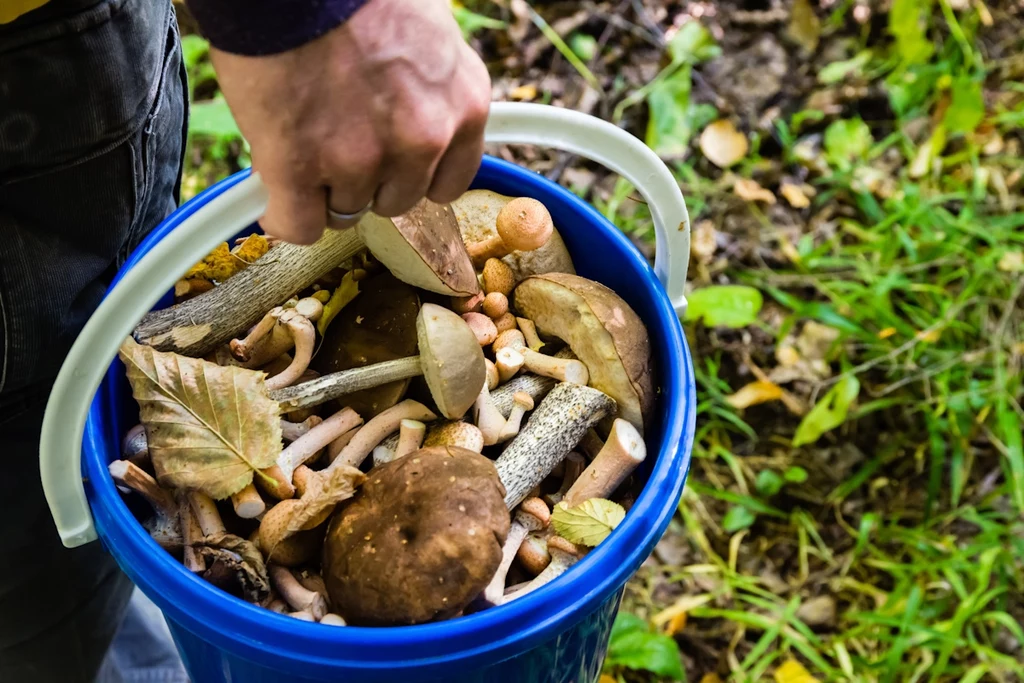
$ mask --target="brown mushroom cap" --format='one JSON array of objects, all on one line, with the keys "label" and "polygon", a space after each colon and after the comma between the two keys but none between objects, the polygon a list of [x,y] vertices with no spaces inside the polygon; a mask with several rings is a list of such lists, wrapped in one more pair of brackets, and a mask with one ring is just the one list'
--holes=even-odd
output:
[{"label": "brown mushroom cap", "polygon": [[421,449],[374,470],[355,499],[336,514],[329,525],[323,551],[322,570],[333,610],[351,624],[369,626],[409,625],[447,619],[462,611],[487,585],[502,561],[502,548],[511,525],[502,487],[492,460],[462,448],[446,446]]},{"label": "brown mushroom cap", "polygon": [[541,333],[561,338],[589,369],[589,385],[612,397],[618,405],[618,416],[628,420],[643,434],[645,417],[653,407],[654,397],[649,336],[640,317],[615,292],[601,284],[579,276],[561,273],[550,273],[531,277],[519,284],[514,295],[514,304],[523,316],[532,320]]},{"label": "brown mushroom cap", "polygon": [[[416,290],[384,270],[380,274],[359,282],[360,291],[356,298],[346,305],[328,327],[320,347],[310,366],[323,375],[411,356],[417,354],[416,319],[420,303]],[[395,405],[405,393],[411,380],[405,379],[344,395],[335,401],[336,408],[350,407],[366,420]]]},{"label": "brown mushroom cap", "polygon": [[484,354],[475,334],[466,321],[452,311],[436,304],[425,303],[421,308],[416,322],[421,366],[425,380],[440,412],[449,419],[460,419],[473,404],[485,382],[487,373]]},{"label": "brown mushroom cap", "polygon": [[432,292],[453,296],[471,296],[480,291],[479,281],[463,240],[451,206],[434,203],[425,198],[404,214],[394,217],[385,217],[368,212],[355,227],[359,236],[376,259],[398,278],[407,283]]},{"label": "brown mushroom cap", "polygon": [[[459,228],[466,243],[477,243],[497,235],[496,223],[499,212],[514,198],[483,189],[468,190],[450,204],[458,223]],[[556,228],[554,228],[548,241],[540,247],[531,251],[513,251],[500,260],[510,267],[517,281],[538,273],[556,272],[575,273],[573,263],[564,242]]]},{"label": "brown mushroom cap", "polygon": [[496,228],[504,243],[512,250],[532,251],[546,243],[553,231],[553,223],[550,215],[545,206],[537,200],[529,197],[517,197],[506,204],[499,212],[496,218]]}]

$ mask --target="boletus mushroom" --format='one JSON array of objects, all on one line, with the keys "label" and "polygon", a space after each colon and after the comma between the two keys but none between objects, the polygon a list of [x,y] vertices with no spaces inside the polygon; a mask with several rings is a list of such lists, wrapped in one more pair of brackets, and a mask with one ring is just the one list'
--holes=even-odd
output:
[{"label": "boletus mushroom", "polygon": [[449,419],[460,419],[474,403],[486,379],[486,366],[483,351],[473,331],[461,317],[450,310],[435,304],[425,303],[420,309],[416,322],[419,355],[329,374],[305,383],[270,393],[271,397],[286,411],[318,405],[348,393],[377,386],[398,380],[422,375],[440,412]]},{"label": "boletus mushroom", "polygon": [[333,610],[342,615],[349,624],[360,626],[393,626],[418,624],[447,619],[459,613],[487,586],[502,561],[502,550],[510,528],[510,513],[504,502],[505,492],[493,462],[480,454],[453,446],[424,448],[372,470],[359,494],[332,518],[326,535],[321,566]]},{"label": "boletus mushroom", "polygon": [[589,385],[609,395],[617,402],[618,410],[616,416],[628,420],[643,434],[645,418],[653,407],[654,391],[652,379],[651,346],[645,325],[633,309],[612,290],[594,281],[575,275],[560,273],[549,273],[531,276],[518,285],[514,294],[514,305],[523,316],[533,321],[541,334],[557,337],[566,343],[589,371]]}]

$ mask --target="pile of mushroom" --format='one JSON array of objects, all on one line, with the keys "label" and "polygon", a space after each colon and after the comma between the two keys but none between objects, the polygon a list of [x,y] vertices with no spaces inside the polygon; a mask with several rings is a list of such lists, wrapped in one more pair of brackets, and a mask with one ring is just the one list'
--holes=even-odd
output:
[{"label": "pile of mushroom", "polygon": [[513,601],[558,578],[615,530],[636,494],[654,403],[650,344],[642,320],[615,291],[579,275],[545,205],[534,199],[473,189],[448,206],[424,200],[404,215],[386,219],[369,213],[353,230],[329,231],[313,246],[290,245],[253,234],[230,251],[225,244],[182,277],[174,306],[146,315],[120,351],[139,411],[139,421],[125,432],[122,458],[110,464],[110,476],[126,496],[139,496],[153,511],[140,517],[155,542],[198,576],[240,599],[284,615],[328,625],[398,626],[452,619]]}]

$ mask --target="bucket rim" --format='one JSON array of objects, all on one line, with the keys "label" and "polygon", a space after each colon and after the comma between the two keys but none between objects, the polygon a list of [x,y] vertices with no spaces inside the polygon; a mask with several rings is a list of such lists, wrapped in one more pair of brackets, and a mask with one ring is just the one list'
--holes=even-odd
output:
[{"label": "bucket rim", "polygon": [[[284,656],[310,663],[366,669],[421,668],[503,652],[503,658],[521,653],[545,638],[567,618],[581,611],[591,611],[616,593],[651,552],[673,518],[689,471],[696,416],[695,382],[691,356],[679,319],[653,269],[624,233],[587,202],[555,182],[511,162],[485,154],[474,185],[482,178],[508,176],[556,197],[584,222],[602,226],[641,279],[645,296],[653,294],[657,317],[668,336],[658,370],[661,399],[671,404],[663,413],[661,438],[647,482],[621,524],[571,570],[537,590],[506,605],[442,622],[396,627],[334,627],[305,622],[252,605],[217,588],[193,574],[155,543],[131,512],[107,473],[103,447],[104,399],[108,399],[119,368],[115,359],[89,409],[82,458],[90,507],[104,506],[107,516],[97,515],[97,529],[105,546],[113,553],[131,579],[178,624],[231,651],[241,642],[258,651],[276,647],[272,657],[277,662]],[[251,169],[243,169],[221,180],[182,204],[150,233],[116,273],[112,288],[149,248],[209,201],[251,175]],[[211,613],[219,619],[243,620],[245,629],[225,633],[212,626]],[[341,656],[325,656],[325,649],[342,646]],[[180,608],[184,600],[191,609]]]}]

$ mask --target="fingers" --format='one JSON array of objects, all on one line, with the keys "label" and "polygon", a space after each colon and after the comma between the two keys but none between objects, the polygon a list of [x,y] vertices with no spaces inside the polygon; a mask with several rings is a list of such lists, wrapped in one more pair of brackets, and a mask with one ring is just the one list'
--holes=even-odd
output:
[{"label": "fingers", "polygon": [[484,153],[483,125],[479,125],[479,130],[469,130],[459,139],[454,141],[437,166],[431,183],[425,194],[432,201],[438,203],[452,202],[468,189],[478,171]]},{"label": "fingers", "polygon": [[291,243],[305,245],[312,244],[321,236],[326,225],[325,209],[327,196],[326,191],[320,183],[303,181],[304,174],[298,173],[292,174],[276,171],[272,168],[257,169],[254,163],[254,169],[259,171],[267,188],[269,196],[267,210],[259,222],[263,230],[269,235]]}]

